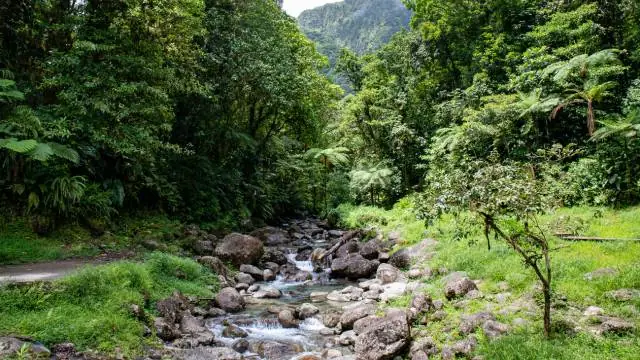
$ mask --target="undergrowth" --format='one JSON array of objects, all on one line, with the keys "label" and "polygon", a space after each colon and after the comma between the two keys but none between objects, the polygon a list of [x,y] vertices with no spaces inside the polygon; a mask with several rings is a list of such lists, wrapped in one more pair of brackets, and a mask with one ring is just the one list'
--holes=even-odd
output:
[{"label": "undergrowth", "polygon": [[[155,301],[166,297],[176,290],[188,295],[211,298],[217,286],[214,275],[193,260],[155,252],[147,255],[144,262],[123,261],[101,266],[83,269],[72,275],[51,283],[41,283],[25,286],[10,285],[0,289],[0,335],[18,334],[31,337],[49,346],[64,342],[73,342],[79,350],[90,349],[109,354],[118,352],[128,357],[140,354],[144,345],[156,343],[154,339],[144,337],[145,322],[136,319],[129,309],[132,304],[139,305],[149,313],[155,312]],[[150,326],[151,317],[146,320]]]}]

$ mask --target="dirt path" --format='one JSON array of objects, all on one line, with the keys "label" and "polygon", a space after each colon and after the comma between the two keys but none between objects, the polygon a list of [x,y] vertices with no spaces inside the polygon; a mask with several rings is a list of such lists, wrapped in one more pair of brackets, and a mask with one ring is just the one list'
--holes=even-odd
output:
[{"label": "dirt path", "polygon": [[98,264],[103,262],[93,262],[89,260],[68,260],[66,261],[60,261],[43,263],[16,265],[0,266],[0,284],[11,283],[26,283],[38,281],[48,281],[60,278],[72,272],[85,266]]}]

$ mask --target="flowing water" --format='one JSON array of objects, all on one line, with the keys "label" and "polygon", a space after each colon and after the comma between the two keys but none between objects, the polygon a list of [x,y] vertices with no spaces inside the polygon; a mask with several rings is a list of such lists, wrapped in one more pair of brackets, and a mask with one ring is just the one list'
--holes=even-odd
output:
[{"label": "flowing water", "polygon": [[[285,328],[278,322],[276,309],[293,308],[304,303],[312,303],[309,296],[313,292],[328,292],[341,289],[351,284],[345,280],[329,279],[328,270],[321,272],[315,272],[311,261],[299,261],[295,259],[296,253],[287,255],[288,260],[300,270],[312,273],[313,280],[304,282],[286,282],[279,276],[275,281],[258,283],[279,289],[282,293],[282,297],[275,299],[256,299],[250,298],[244,311],[234,314],[229,314],[222,318],[211,319],[207,324],[218,340],[231,348],[239,339],[222,336],[227,323],[237,325],[249,335],[245,338],[250,344],[249,350],[244,353],[245,357],[259,359],[296,359],[304,355],[314,354],[320,355],[325,348],[341,349],[346,355],[350,352],[334,342],[336,336],[322,324],[321,315],[341,308],[342,305],[325,301],[313,304],[321,310],[317,317],[306,319],[300,322],[298,328]],[[255,351],[266,347],[281,349],[275,353],[264,350],[260,356]]]}]

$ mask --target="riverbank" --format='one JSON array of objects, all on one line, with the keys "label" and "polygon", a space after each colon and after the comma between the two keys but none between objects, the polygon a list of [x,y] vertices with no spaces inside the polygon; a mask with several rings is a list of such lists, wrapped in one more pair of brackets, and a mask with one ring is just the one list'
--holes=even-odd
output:
[{"label": "riverbank", "polygon": [[[420,275],[426,291],[435,301],[442,301],[445,305],[440,313],[432,314],[425,324],[414,324],[412,334],[437,350],[436,355],[440,356],[469,339],[469,335],[475,336],[477,343],[468,353],[482,356],[486,359],[574,359],[578,353],[581,359],[635,359],[640,351],[640,342],[637,331],[640,325],[640,243],[635,241],[591,242],[574,242],[553,238],[552,258],[555,296],[553,314],[555,334],[550,341],[545,340],[542,335],[541,295],[534,274],[522,264],[521,259],[504,244],[494,240],[491,251],[487,250],[482,226],[469,214],[456,218],[446,217],[426,228],[423,221],[417,219],[408,200],[403,200],[391,210],[367,207],[342,206],[338,210],[343,226],[357,228],[373,227],[401,240],[395,251],[414,246],[426,238],[437,239],[436,247],[412,266]],[[540,217],[541,224],[547,233],[566,232],[592,237],[615,238],[640,238],[640,208],[616,210],[597,208],[558,209]],[[444,292],[445,285],[452,275],[457,273],[466,276],[477,284],[478,291],[454,301],[447,301]],[[488,336],[486,331],[461,331],[461,324],[476,315],[483,313],[506,327],[507,331],[499,337]],[[612,319],[625,326],[615,331],[603,331],[603,324]]]}]

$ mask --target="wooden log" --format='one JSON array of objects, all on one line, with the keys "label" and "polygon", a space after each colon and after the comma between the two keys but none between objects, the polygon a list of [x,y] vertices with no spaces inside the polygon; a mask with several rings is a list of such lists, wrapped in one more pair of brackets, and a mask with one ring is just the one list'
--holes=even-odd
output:
[{"label": "wooden log", "polygon": [[322,260],[336,252],[342,245],[356,237],[359,233],[358,231],[349,231],[343,235],[339,241],[335,244],[318,259],[318,260]]},{"label": "wooden log", "polygon": [[634,238],[612,238],[594,237],[578,236],[562,234],[554,234],[557,236],[565,240],[574,241],[593,241],[597,242],[612,241],[640,241],[640,239]]}]

